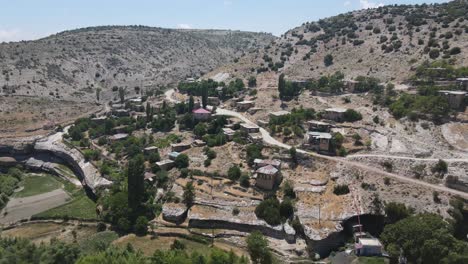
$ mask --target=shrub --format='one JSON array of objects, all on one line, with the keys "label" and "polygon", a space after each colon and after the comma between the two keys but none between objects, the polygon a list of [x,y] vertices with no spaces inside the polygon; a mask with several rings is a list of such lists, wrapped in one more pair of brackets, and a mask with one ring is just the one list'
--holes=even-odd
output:
[{"label": "shrub", "polygon": [[176,238],[171,246],[171,250],[185,250],[186,246],[184,243],[177,239]]},{"label": "shrub", "polygon": [[289,218],[294,214],[294,208],[292,202],[289,198],[287,198],[283,200],[283,201],[280,205],[280,215],[283,217],[288,219]]},{"label": "shrub", "polygon": [[134,227],[134,230],[136,234],[141,236],[142,235],[146,235],[148,226],[148,219],[144,216],[139,216],[136,220]]},{"label": "shrub", "polygon": [[234,207],[232,211],[232,215],[237,216],[240,212],[239,208],[235,207]]},{"label": "shrub", "polygon": [[235,181],[239,179],[241,176],[241,171],[239,167],[236,165],[234,165],[230,167],[228,171],[228,177],[231,181]]},{"label": "shrub", "polygon": [[349,193],[350,191],[348,185],[343,185],[339,184],[334,186],[334,191],[333,189],[334,194],[339,195],[344,195]]},{"label": "shrub", "polygon": [[455,47],[450,50],[450,55],[454,55],[459,54],[461,53],[461,49],[459,47]]},{"label": "shrub", "polygon": [[292,199],[295,199],[296,197],[296,195],[294,191],[294,187],[291,181],[287,180],[288,181],[285,181],[283,188],[283,192],[284,196],[288,197]]},{"label": "shrub", "polygon": [[275,226],[281,224],[280,204],[276,197],[272,197],[262,201],[255,209],[255,213],[258,218],[262,219],[268,223],[269,224]]},{"label": "shrub", "polygon": [[358,112],[352,109],[347,109],[343,116],[344,120],[348,122],[353,122],[358,121],[362,119],[362,115]]},{"label": "shrub", "polygon": [[448,172],[448,167],[447,163],[443,160],[440,159],[436,165],[431,169],[433,173],[437,173],[442,175]]},{"label": "shrub", "polygon": [[248,188],[250,185],[250,178],[247,174],[243,174],[240,178],[240,185],[243,187]]},{"label": "shrub", "polygon": [[175,160],[175,166],[180,169],[185,168],[187,168],[189,165],[189,159],[187,155],[185,154],[179,154]]},{"label": "shrub", "polygon": [[327,54],[324,58],[324,65],[327,67],[332,65],[333,63],[333,56],[331,54]]},{"label": "shrub", "polygon": [[431,49],[429,53],[429,57],[432,59],[434,59],[438,58],[440,54],[439,49]]}]

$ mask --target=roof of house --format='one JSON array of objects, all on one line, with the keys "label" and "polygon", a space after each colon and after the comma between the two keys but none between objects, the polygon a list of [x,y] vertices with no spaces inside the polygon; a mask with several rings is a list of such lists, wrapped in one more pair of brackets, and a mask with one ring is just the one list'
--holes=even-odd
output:
[{"label": "roof of house", "polygon": [[270,112],[270,115],[277,116],[281,116],[290,114],[290,112],[288,111],[282,110],[280,111],[274,112]]},{"label": "roof of house", "polygon": [[310,124],[321,125],[331,125],[328,123],[320,121],[313,120],[311,121],[306,122]]},{"label": "roof of house", "polygon": [[149,172],[145,172],[144,175],[144,179],[147,179],[145,180],[150,179],[151,179],[156,176],[154,173]]},{"label": "roof of house", "polygon": [[267,165],[267,166],[262,167],[256,170],[256,172],[261,174],[272,175],[277,173],[278,171],[279,170],[275,168],[275,167],[271,165]]},{"label": "roof of house", "polygon": [[462,78],[457,78],[457,81],[468,81],[468,77],[464,77]]},{"label": "roof of house", "polygon": [[227,134],[234,134],[235,132],[233,129],[229,128],[223,128],[223,132]]},{"label": "roof of house", "polygon": [[254,162],[256,164],[264,164],[271,165],[277,167],[281,165],[281,161],[273,159],[274,160],[259,159],[255,159]]},{"label": "roof of house", "polygon": [[237,104],[242,104],[240,105],[245,104],[253,104],[254,102],[255,101],[243,100],[245,101],[237,102]]},{"label": "roof of house", "polygon": [[112,136],[111,135],[111,139],[112,139],[116,140],[125,138],[129,136],[128,134],[124,133],[118,133],[120,134],[116,134]]},{"label": "roof of house", "polygon": [[154,146],[152,146],[144,148],[144,150],[150,151],[151,150],[158,150],[158,147]]},{"label": "roof of house", "polygon": [[198,114],[211,114],[211,112],[203,108],[199,108],[194,110],[191,112]]},{"label": "roof of house", "polygon": [[381,247],[382,245],[378,239],[374,238],[359,238],[359,244],[361,244],[363,246],[379,246]]},{"label": "roof of house", "polygon": [[248,129],[252,128],[253,129],[258,129],[259,127],[258,125],[247,123],[244,123],[240,124],[240,126]]},{"label": "roof of house", "polygon": [[330,112],[338,112],[343,113],[347,111],[347,109],[343,108],[327,108],[329,109],[325,109],[325,111]]},{"label": "roof of house", "polygon": [[447,94],[460,95],[464,95],[468,93],[468,92],[464,91],[460,91],[446,90],[440,90],[437,92]]},{"label": "roof of house", "polygon": [[182,153],[176,152],[174,151],[174,152],[169,153],[169,156],[173,157],[177,157]]},{"label": "roof of house", "polygon": [[308,132],[308,135],[311,137],[313,137],[317,139],[331,139],[332,137],[333,136],[329,133],[319,132]]},{"label": "roof of house", "polygon": [[168,164],[174,163],[174,161],[167,159],[163,160],[162,160],[158,162],[156,162],[156,165],[160,166]]}]

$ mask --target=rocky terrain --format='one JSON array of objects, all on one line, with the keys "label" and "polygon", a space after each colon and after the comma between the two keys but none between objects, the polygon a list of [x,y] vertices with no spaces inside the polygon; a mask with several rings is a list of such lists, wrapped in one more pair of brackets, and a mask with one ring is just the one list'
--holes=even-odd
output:
[{"label": "rocky terrain", "polygon": [[[376,77],[384,81],[393,81],[397,83],[405,81],[413,74],[416,67],[426,60],[447,59],[455,65],[462,66],[468,65],[468,33],[468,24],[467,17],[468,4],[464,1],[452,1],[442,4],[409,6],[411,5],[388,6],[351,12],[313,22],[308,22],[286,32],[281,38],[257,53],[240,59],[238,63],[220,68],[217,72],[229,72],[248,77],[255,71],[260,72],[271,70],[277,70],[286,74],[290,79],[299,80],[314,78],[340,71],[345,74],[345,79],[352,79],[358,76],[367,76]],[[331,55],[333,59],[328,65],[324,63],[325,55]]]}]

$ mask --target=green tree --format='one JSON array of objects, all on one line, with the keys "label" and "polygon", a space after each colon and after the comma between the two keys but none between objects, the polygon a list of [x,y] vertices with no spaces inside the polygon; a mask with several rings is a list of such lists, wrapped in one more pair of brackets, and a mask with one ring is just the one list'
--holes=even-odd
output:
[{"label": "green tree", "polygon": [[257,80],[255,76],[251,76],[248,80],[248,85],[250,88],[258,86],[257,85]]},{"label": "green tree", "polygon": [[279,97],[282,98],[284,97],[286,90],[286,86],[285,75],[283,74],[282,73],[279,77],[278,81],[278,85]]},{"label": "green tree", "polygon": [[175,166],[180,169],[185,168],[187,168],[189,165],[189,159],[187,155],[185,154],[179,154],[175,160]]},{"label": "green tree", "polygon": [[184,203],[189,207],[192,205],[195,200],[195,189],[192,182],[188,182],[184,187],[183,198]]},{"label": "green tree", "polygon": [[411,210],[407,208],[404,204],[392,202],[385,204],[385,214],[389,223],[394,223],[405,218],[409,217],[411,214]]},{"label": "green tree", "polygon": [[204,136],[207,132],[206,125],[203,123],[198,123],[194,128],[194,130],[193,131],[196,136],[200,138]]},{"label": "green tree", "polygon": [[125,89],[123,87],[119,87],[118,93],[119,91],[119,96],[121,104],[123,104],[125,101]]},{"label": "green tree", "polygon": [[134,230],[136,234],[141,236],[142,235],[146,235],[148,230],[148,221],[147,217],[143,216],[139,216],[136,220],[134,227]]},{"label": "green tree", "polygon": [[202,89],[202,95],[201,93],[202,101],[202,107],[206,109],[207,105],[208,97],[208,89],[205,85]]},{"label": "green tree", "polygon": [[192,95],[190,95],[189,99],[188,108],[188,112],[191,113],[194,109],[194,99]]},{"label": "green tree", "polygon": [[326,56],[325,54],[324,61],[324,65],[327,67],[331,66],[333,63],[333,56],[331,54],[327,54]]},{"label": "green tree", "polygon": [[253,263],[258,264],[263,264],[272,263],[272,256],[270,251],[268,247],[268,242],[266,238],[258,231],[254,231],[248,236],[246,240],[247,242],[247,247]]},{"label": "green tree", "polygon": [[291,147],[289,150],[289,153],[291,158],[296,165],[298,162],[297,151],[295,147]]},{"label": "green tree", "polygon": [[129,161],[127,170],[128,184],[128,204],[134,215],[138,214],[141,205],[143,201],[144,189],[144,173],[145,169],[144,164],[144,158],[142,154],[136,156]]},{"label": "green tree", "polygon": [[240,169],[237,165],[232,165],[228,170],[228,178],[232,181],[236,181],[240,178],[242,173]]}]

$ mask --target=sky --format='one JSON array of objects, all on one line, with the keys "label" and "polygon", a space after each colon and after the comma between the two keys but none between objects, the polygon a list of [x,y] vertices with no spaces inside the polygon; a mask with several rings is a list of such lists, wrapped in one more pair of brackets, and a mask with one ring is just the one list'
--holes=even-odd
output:
[{"label": "sky", "polygon": [[447,0],[305,0],[124,0],[0,0],[0,42],[27,40],[36,39],[66,30],[92,26],[107,25],[140,25],[171,28],[227,29],[273,33],[278,36],[290,29],[300,25],[305,22],[312,21],[350,11],[365,8],[374,8],[382,5],[397,4],[414,4],[447,2]]}]

